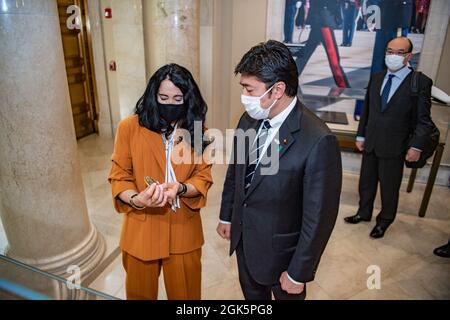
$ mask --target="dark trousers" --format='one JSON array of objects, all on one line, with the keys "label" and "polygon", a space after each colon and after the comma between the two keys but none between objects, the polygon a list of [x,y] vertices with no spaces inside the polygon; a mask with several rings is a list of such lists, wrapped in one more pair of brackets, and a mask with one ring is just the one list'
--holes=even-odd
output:
[{"label": "dark trousers", "polygon": [[301,75],[308,61],[315,51],[318,45],[322,43],[327,54],[327,56],[334,80],[337,86],[341,88],[351,88],[346,75],[341,65],[338,47],[335,38],[334,32],[332,28],[326,26],[321,28],[319,25],[312,25],[308,40],[301,55],[296,61],[298,72]]},{"label": "dark trousers", "polygon": [[300,27],[304,28],[305,26],[305,7],[303,4],[298,11],[298,13],[295,20],[295,25],[296,27]]},{"label": "dark trousers", "polygon": [[354,3],[350,3],[346,9],[344,6],[343,13],[343,42],[342,40],[343,45],[352,45],[354,34],[356,21],[356,17],[358,12]]},{"label": "dark trousers", "polygon": [[284,29],[284,42],[287,43],[292,43],[293,39],[293,32],[295,20],[295,16],[297,11],[296,4],[297,0],[286,0],[285,5]]},{"label": "dark trousers", "polygon": [[358,214],[364,218],[370,219],[372,216],[374,201],[376,197],[378,182],[380,183],[382,209],[377,217],[377,223],[385,227],[389,226],[394,220],[397,212],[399,196],[399,192],[402,180],[404,164],[404,154],[394,158],[380,158],[373,152],[363,152],[359,184],[359,192],[360,198]]},{"label": "dark trousers", "polygon": [[295,294],[289,294],[282,289],[279,282],[272,285],[263,285],[255,281],[252,277],[247,267],[246,263],[243,249],[242,240],[241,240],[236,250],[236,254],[238,265],[239,279],[242,291],[244,296],[246,300],[271,300],[272,298],[271,293],[273,292],[274,296],[276,300],[305,300],[306,294],[306,284],[302,293],[297,295]]}]

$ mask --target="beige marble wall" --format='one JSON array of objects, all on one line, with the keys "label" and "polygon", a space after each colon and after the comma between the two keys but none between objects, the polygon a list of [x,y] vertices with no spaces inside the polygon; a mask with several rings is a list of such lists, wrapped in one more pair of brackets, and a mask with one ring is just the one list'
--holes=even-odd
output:
[{"label": "beige marble wall", "polygon": [[418,69],[428,75],[431,79],[436,80],[437,73],[439,67],[440,57],[446,35],[450,14],[450,1],[446,0],[432,0],[427,22],[427,26],[425,32],[425,36]]},{"label": "beige marble wall", "polygon": [[142,10],[141,0],[131,0],[127,1],[119,0],[100,0],[102,13],[105,8],[112,8],[112,19],[108,19],[102,18],[103,34],[104,39],[105,59],[107,65],[112,60],[116,61],[117,71],[110,71],[107,66],[107,76],[112,119],[114,132],[119,121],[124,118],[133,113],[137,101],[142,95],[145,90],[146,84],[145,65],[143,39]]},{"label": "beige marble wall", "polygon": [[0,204],[0,215],[9,245],[6,253],[10,256],[48,271],[64,275],[69,264],[78,264],[86,276],[92,270],[104,254],[104,241],[90,222],[88,217],[77,152],[76,140],[69,95],[56,2],[55,0],[41,0],[25,1],[3,0],[0,9],[0,41],[1,45],[0,66],[0,94],[1,98],[0,117]]},{"label": "beige marble wall", "polygon": [[285,5],[285,0],[267,0],[267,40],[272,39],[282,41],[284,36],[283,28]]},{"label": "beige marble wall", "polygon": [[[441,89],[450,95],[450,22],[447,27],[447,32],[446,37],[444,43],[438,71],[435,81],[435,86]],[[446,149],[445,147],[441,163],[446,165],[450,167],[450,134],[448,125],[450,122],[450,108],[436,108],[436,106],[432,106],[432,115],[441,131],[442,140],[446,141]],[[439,115],[439,119],[436,119],[435,114]],[[439,124],[444,126],[439,127]]]},{"label": "beige marble wall", "polygon": [[448,16],[449,22],[447,26],[446,36],[444,40],[442,52],[439,67],[435,81],[435,85],[444,91],[450,94],[450,15]]},{"label": "beige marble wall", "polygon": [[[238,120],[244,111],[240,101],[241,89],[239,85],[239,77],[234,77],[234,68],[243,56],[250,48],[258,43],[266,40],[266,17],[268,14],[267,2],[258,0],[248,0],[244,1],[232,0],[227,1],[217,0],[213,0],[212,57],[212,104],[210,109],[212,126],[223,131],[229,128],[235,128]],[[249,19],[249,15],[251,15],[251,23],[248,23]]]},{"label": "beige marble wall", "polygon": [[200,12],[200,0],[143,0],[144,39],[146,51],[146,58],[147,78],[163,65],[169,63],[177,63],[189,69],[198,83],[200,75],[199,62]]},{"label": "beige marble wall", "polygon": [[115,45],[115,51],[118,67],[117,71],[120,109],[121,119],[133,113],[137,100],[143,95],[146,85],[144,50],[142,16],[142,6],[140,0],[132,0],[128,1],[118,0],[113,0],[113,7],[115,11],[113,32]]},{"label": "beige marble wall", "polygon": [[[233,0],[232,32],[231,61],[231,68],[234,69],[241,59],[244,54],[253,46],[266,40],[267,21],[266,18],[268,13],[267,2],[258,0],[246,0],[248,1]],[[232,76],[230,80],[230,127],[234,128],[243,112],[244,111],[240,101],[240,97],[242,89],[239,83],[239,77]],[[249,14],[251,14],[251,23],[248,23],[249,19]]]},{"label": "beige marble wall", "polygon": [[198,84],[200,88],[202,95],[209,107],[206,120],[207,127],[211,127],[213,124],[212,116],[217,107],[213,104],[213,45],[214,23],[214,1],[210,0],[200,0],[200,20],[199,59],[200,63],[199,68],[200,75]]},{"label": "beige marble wall", "polygon": [[[229,112],[230,104],[229,105],[230,98],[229,94],[230,90],[230,78],[232,77],[231,58],[230,54],[232,42],[231,43],[232,35],[231,29],[232,27],[232,15],[233,1],[213,0],[212,57],[212,103],[210,107],[209,114],[211,121],[211,127],[223,130],[229,127],[229,120],[230,116]],[[201,68],[203,68],[203,62],[201,62]],[[201,37],[201,42],[204,40]]]},{"label": "beige marble wall", "polygon": [[107,138],[113,136],[111,111],[110,109],[109,92],[105,56],[103,39],[102,18],[102,13],[100,4],[100,0],[90,0],[88,3],[88,11],[89,17],[92,46],[96,87],[98,106],[97,105],[98,115],[98,120],[99,136]]}]

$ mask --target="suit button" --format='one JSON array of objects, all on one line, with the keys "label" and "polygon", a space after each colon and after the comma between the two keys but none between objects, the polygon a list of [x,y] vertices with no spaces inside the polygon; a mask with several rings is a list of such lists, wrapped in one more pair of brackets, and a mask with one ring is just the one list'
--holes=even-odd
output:
[{"label": "suit button", "polygon": [[239,225],[242,226],[242,221],[241,222],[240,220]]},{"label": "suit button", "polygon": [[245,208],[249,206],[248,205],[247,203],[244,203],[244,206]]}]

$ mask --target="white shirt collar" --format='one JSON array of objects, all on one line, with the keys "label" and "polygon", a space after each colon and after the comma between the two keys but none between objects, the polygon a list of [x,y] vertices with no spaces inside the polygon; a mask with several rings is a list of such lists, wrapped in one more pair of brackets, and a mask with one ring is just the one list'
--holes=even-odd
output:
[{"label": "white shirt collar", "polygon": [[406,78],[406,77],[411,71],[411,67],[409,63],[406,66],[394,72],[391,72],[388,68],[387,72],[387,76],[389,75],[393,75],[398,78],[402,79]]},{"label": "white shirt collar", "polygon": [[269,122],[272,128],[276,128],[280,127],[294,108],[296,106],[297,102],[297,97],[294,97],[294,98],[287,108],[271,119],[269,119]]}]

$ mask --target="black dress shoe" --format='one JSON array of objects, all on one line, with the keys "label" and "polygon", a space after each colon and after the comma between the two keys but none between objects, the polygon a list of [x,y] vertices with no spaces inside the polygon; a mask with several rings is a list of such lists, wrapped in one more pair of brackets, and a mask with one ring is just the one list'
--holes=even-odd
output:
[{"label": "black dress shoe", "polygon": [[362,221],[370,221],[371,219],[364,218],[362,217],[358,214],[355,214],[357,215],[346,217],[344,218],[345,222],[352,224],[356,224]]},{"label": "black dress shoe", "polygon": [[450,258],[450,244],[445,244],[447,245],[444,245],[435,249],[433,252],[436,255],[445,258]]},{"label": "black dress shoe", "polygon": [[370,235],[373,238],[377,238],[375,239],[382,238],[384,236],[385,232],[387,229],[387,227],[382,227],[382,226],[377,224],[371,232]]}]

